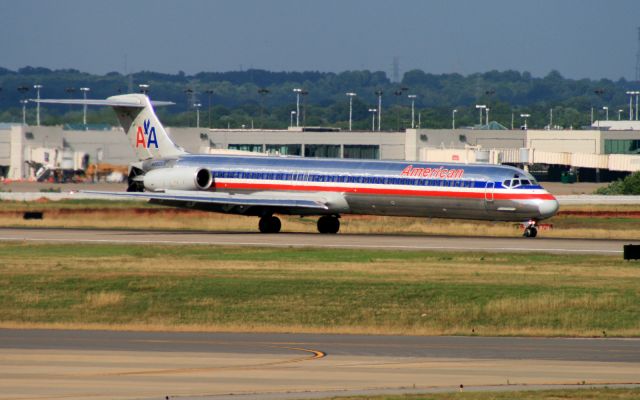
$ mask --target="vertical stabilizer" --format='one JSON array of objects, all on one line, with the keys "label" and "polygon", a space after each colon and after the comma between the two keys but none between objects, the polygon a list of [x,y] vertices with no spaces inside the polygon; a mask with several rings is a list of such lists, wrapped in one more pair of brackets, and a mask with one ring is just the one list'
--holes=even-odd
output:
[{"label": "vertical stabilizer", "polygon": [[125,95],[113,96],[106,99],[109,101],[125,103],[132,102],[136,102],[140,106],[115,105],[113,106],[120,123],[124,129],[130,143],[135,152],[138,159],[143,160],[154,158],[173,158],[187,153],[174,143],[160,122],[154,111],[153,107],[148,97],[143,94],[127,94]]}]

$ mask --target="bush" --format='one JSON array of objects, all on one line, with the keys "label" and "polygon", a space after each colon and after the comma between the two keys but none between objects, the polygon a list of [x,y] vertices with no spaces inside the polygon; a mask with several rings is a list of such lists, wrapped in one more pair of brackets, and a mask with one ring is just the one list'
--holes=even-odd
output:
[{"label": "bush", "polygon": [[640,195],[640,171],[629,175],[623,179],[620,179],[610,183],[608,186],[600,188],[596,190],[595,194],[606,195]]}]

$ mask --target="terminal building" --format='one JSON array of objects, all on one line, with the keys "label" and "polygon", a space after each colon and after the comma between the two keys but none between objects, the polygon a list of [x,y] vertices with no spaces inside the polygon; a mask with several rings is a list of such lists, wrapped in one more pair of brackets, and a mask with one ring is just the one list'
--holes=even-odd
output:
[{"label": "terminal building", "polygon": [[[440,162],[511,164],[529,169],[541,179],[557,180],[563,172],[571,171],[576,173],[579,179],[587,181],[606,181],[640,170],[640,121],[596,121],[591,129],[577,130],[532,130],[476,129],[465,128],[452,130],[428,129],[408,129],[404,131],[343,131],[331,128],[294,127],[287,130],[219,129],[168,127],[168,131],[175,141],[188,151],[196,153],[253,152],[270,155]],[[36,179],[45,169],[84,170],[91,164],[102,163],[124,166],[135,161],[134,154],[122,129],[118,127],[66,126],[32,126],[16,124],[0,124],[0,177],[12,180]]]}]

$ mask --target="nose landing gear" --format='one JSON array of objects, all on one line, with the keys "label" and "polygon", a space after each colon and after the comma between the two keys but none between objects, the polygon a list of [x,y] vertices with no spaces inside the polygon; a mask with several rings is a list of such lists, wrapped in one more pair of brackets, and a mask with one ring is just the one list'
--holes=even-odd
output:
[{"label": "nose landing gear", "polygon": [[537,230],[538,232],[537,225],[537,221],[533,220],[530,220],[524,230],[523,237],[527,237],[534,238],[537,236]]}]

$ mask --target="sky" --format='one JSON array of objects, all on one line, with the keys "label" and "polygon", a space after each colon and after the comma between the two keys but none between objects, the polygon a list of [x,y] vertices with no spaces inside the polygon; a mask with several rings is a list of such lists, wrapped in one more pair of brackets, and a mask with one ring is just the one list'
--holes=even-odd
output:
[{"label": "sky", "polygon": [[386,72],[391,78],[395,56],[401,73],[417,68],[430,73],[454,73],[468,74],[493,70],[529,71],[535,76],[544,76],[553,69],[572,79],[634,79],[640,22],[640,0],[227,0],[55,0],[0,0],[0,66],[14,70],[26,66],[56,69],[69,68],[92,73],[152,71],[164,73],[243,70],[254,68],[276,71],[341,71],[366,69]]}]

